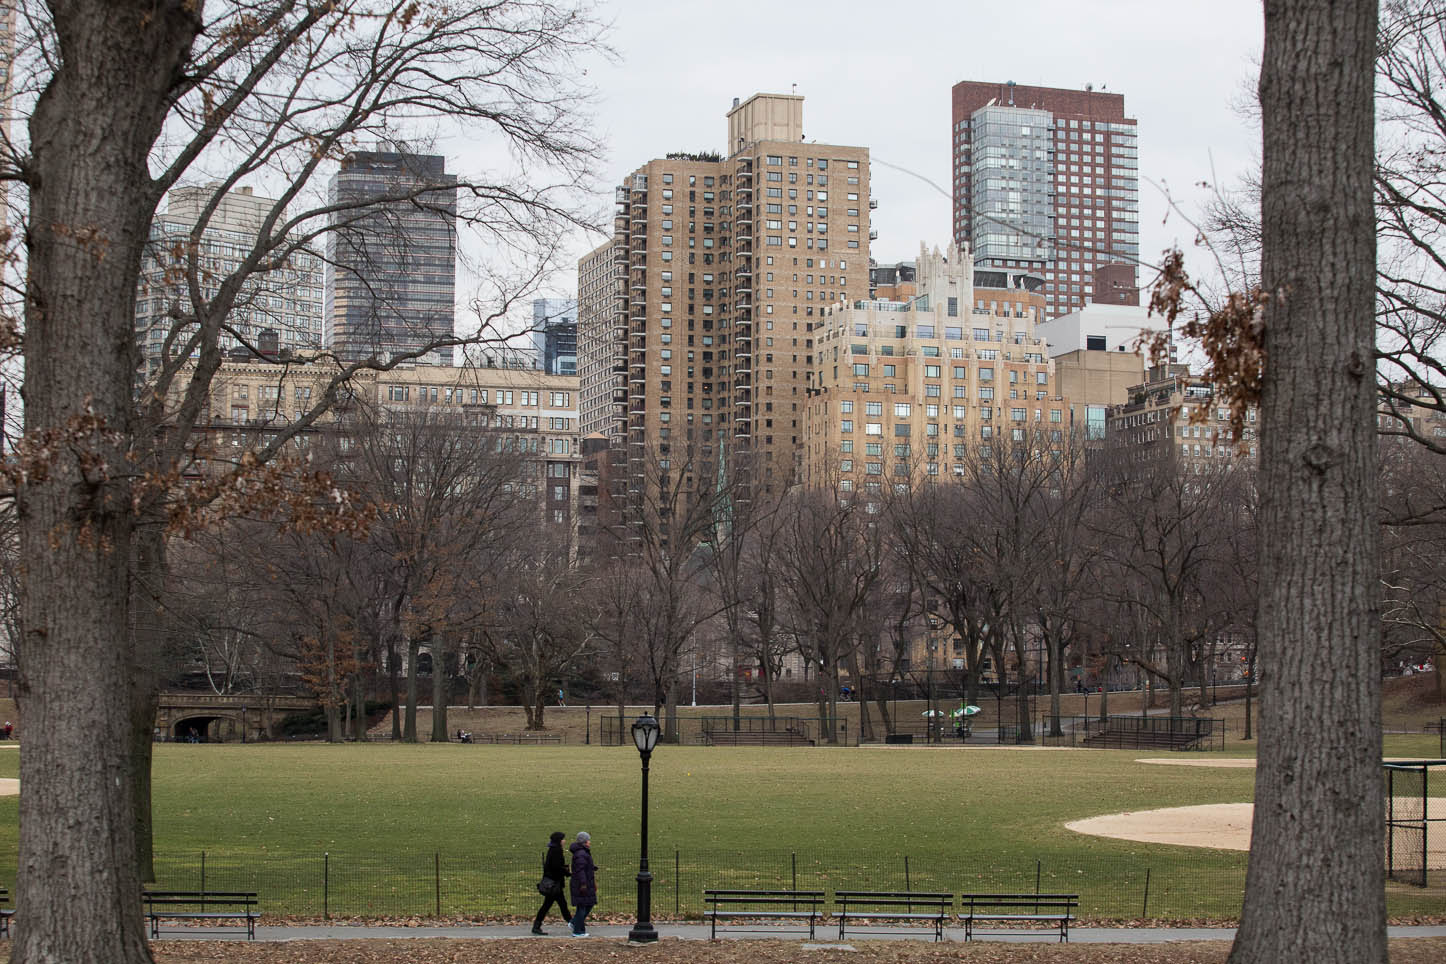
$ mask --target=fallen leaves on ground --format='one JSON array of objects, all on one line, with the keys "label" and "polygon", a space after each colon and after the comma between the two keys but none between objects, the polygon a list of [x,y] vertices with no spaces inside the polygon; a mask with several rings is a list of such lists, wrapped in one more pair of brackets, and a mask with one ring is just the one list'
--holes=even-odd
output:
[{"label": "fallen leaves on ground", "polygon": [[[652,946],[630,946],[620,939],[592,938],[581,942],[563,937],[542,939],[430,939],[269,942],[165,941],[151,945],[157,964],[417,964],[607,964],[735,964],[798,964],[801,960],[816,964],[1048,964],[1223,964],[1229,955],[1229,941],[1181,942],[1165,944],[1085,944],[973,942],[969,944],[902,941],[848,941],[853,950],[830,948],[824,939],[816,949],[804,950],[802,942],[777,940],[745,941],[689,941],[665,938]],[[1446,937],[1392,940],[1390,949],[1392,964],[1437,964],[1446,958]]]}]

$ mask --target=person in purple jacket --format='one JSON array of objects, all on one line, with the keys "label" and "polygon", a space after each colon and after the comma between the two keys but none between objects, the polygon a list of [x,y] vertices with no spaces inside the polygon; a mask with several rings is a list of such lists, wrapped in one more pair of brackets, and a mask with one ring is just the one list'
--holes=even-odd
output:
[{"label": "person in purple jacket", "polygon": [[572,856],[570,887],[575,912],[571,924],[571,932],[574,937],[590,937],[585,928],[585,919],[597,902],[597,891],[595,879],[596,868],[590,850],[590,833],[583,831],[577,834],[569,849]]}]

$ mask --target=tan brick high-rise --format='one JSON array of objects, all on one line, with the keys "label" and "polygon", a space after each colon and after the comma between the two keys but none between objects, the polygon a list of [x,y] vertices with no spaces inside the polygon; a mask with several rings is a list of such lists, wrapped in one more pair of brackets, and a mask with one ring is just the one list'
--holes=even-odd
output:
[{"label": "tan brick high-rise", "polygon": [[[597,379],[626,368],[628,462],[636,480],[651,462],[687,474],[690,487],[715,484],[737,470],[738,455],[749,454],[756,491],[777,493],[798,479],[802,439],[802,411],[813,361],[814,335],[827,306],[867,296],[870,240],[868,149],[804,141],[801,96],[758,94],[734,106],[727,114],[727,153],[723,154],[672,154],[636,168],[617,191],[614,255],[621,282],[611,332],[627,338],[613,342],[612,364],[596,364]],[[592,389],[584,372],[583,401],[613,397]],[[597,424],[585,410],[583,424]]]}]

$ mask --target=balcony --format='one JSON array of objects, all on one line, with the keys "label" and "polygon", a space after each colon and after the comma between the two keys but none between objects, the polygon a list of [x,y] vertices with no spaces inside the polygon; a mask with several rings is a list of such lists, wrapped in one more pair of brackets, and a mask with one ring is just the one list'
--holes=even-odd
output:
[{"label": "balcony", "polygon": [[871,228],[868,234],[869,240],[877,240],[879,235],[877,229]]},{"label": "balcony", "polygon": [[877,199],[871,197],[869,200],[869,210],[876,210],[878,207],[878,203]]}]

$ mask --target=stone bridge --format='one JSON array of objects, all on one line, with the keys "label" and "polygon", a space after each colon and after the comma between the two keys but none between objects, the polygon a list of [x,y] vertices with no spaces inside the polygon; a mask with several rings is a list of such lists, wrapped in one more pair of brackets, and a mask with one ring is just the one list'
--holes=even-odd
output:
[{"label": "stone bridge", "polygon": [[166,742],[245,742],[272,739],[275,726],[287,713],[307,711],[316,707],[315,701],[303,697],[265,696],[258,694],[226,695],[168,690],[160,695],[154,734],[154,740]]}]

